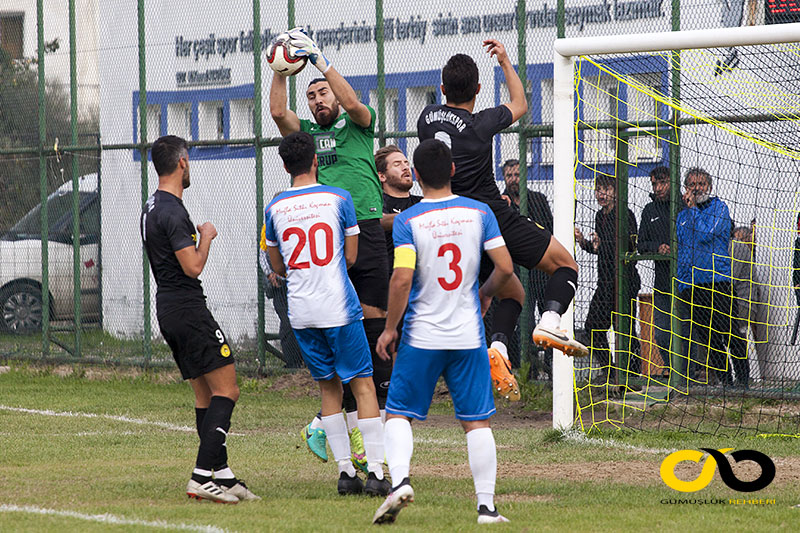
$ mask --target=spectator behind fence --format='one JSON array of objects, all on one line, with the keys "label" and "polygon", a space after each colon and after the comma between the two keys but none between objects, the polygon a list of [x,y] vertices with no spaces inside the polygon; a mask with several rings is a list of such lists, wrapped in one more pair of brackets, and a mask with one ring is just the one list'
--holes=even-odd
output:
[{"label": "spectator behind fence", "polygon": [[[612,326],[612,314],[616,311],[617,293],[616,278],[617,268],[616,224],[617,212],[616,179],[606,176],[597,176],[595,184],[595,197],[600,207],[595,216],[595,230],[590,239],[585,238],[579,228],[575,227],[575,240],[587,252],[598,255],[597,266],[597,287],[590,303],[585,323],[586,332],[591,336],[591,349],[592,369],[600,369],[593,381],[600,384],[608,382],[610,375],[610,350],[606,333]],[[640,288],[641,282],[635,263],[630,262],[625,265],[624,278],[628,281],[627,294],[628,298],[635,298]],[[635,250],[636,244],[637,225],[635,215],[628,208],[629,251]],[[632,326],[632,330],[619,333],[631,337],[630,352],[639,355],[639,343]],[[636,306],[631,305],[631,315],[635,318]],[[617,362],[622,361],[621,353],[617,347]],[[633,371],[634,357],[626,368]]]},{"label": "spectator behind fence", "polygon": [[[732,295],[730,247],[732,223],[727,205],[720,198],[711,196],[713,178],[704,170],[695,166],[687,172],[684,183],[686,189],[682,197],[686,207],[678,214],[676,222],[678,244],[677,257],[677,273],[682,337],[689,340],[683,348],[690,363],[687,376],[701,383],[731,385],[732,380],[727,361],[727,351],[733,324],[734,313]],[[741,384],[747,384],[747,375],[737,375],[737,381]],[[742,358],[746,356],[746,352],[731,354]],[[696,349],[696,355],[690,357],[693,345]]]},{"label": "spectator behind fence", "polygon": [[[666,256],[670,255],[670,222],[671,218],[670,205],[670,175],[668,167],[660,166],[651,170],[650,177],[653,192],[650,196],[652,201],[645,206],[642,212],[638,240],[638,250],[642,253],[655,253]],[[654,279],[652,324],[654,325],[654,337],[664,364],[669,365],[671,322],[670,324],[671,304],[671,281],[670,262],[666,260],[654,261],[655,275]]]},{"label": "spectator behind fence", "polygon": [[[527,195],[528,219],[551,233],[553,232],[553,216],[547,197],[539,192],[528,190]],[[508,159],[503,165],[502,170],[505,187],[503,195],[510,202],[510,206],[520,213],[521,208],[519,159]],[[543,272],[537,269],[530,269],[528,273],[529,279],[529,289],[527,297],[532,320],[535,314],[537,308],[540,316],[544,312],[544,306],[545,288],[549,277]],[[547,348],[540,370],[551,375],[552,349]],[[510,350],[509,354],[513,366],[518,366],[520,363],[518,351]],[[515,273],[520,276],[519,265],[515,265]]]},{"label": "spectator behind fence", "polygon": [[[734,303],[736,310],[730,346],[731,353],[747,354],[748,329],[752,330],[761,378],[765,376],[769,355],[767,351],[768,331],[767,327],[768,313],[768,295],[756,263],[755,234],[755,220],[753,220],[750,227],[742,226],[735,228],[732,235],[731,248]],[[749,376],[749,364],[747,359],[732,359],[736,375]]]}]

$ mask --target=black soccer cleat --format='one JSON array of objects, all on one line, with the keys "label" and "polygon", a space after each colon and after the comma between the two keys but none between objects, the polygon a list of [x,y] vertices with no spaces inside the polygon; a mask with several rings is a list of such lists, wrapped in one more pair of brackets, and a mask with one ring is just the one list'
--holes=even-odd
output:
[{"label": "black soccer cleat", "polygon": [[350,477],[345,472],[341,472],[337,485],[338,493],[341,495],[362,494],[364,490],[364,483],[356,476]]},{"label": "black soccer cleat", "polygon": [[365,491],[368,495],[386,497],[391,491],[391,484],[385,477],[382,479],[378,479],[374,473],[370,472],[365,485]]}]

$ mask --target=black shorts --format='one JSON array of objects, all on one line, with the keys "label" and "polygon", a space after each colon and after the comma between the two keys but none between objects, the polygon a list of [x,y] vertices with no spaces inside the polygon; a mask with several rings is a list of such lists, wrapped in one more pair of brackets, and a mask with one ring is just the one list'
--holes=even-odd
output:
[{"label": "black shorts", "polygon": [[[495,215],[501,233],[514,263],[530,270],[535,268],[544,256],[550,244],[552,234],[542,226],[517,212],[504,201],[488,203]],[[493,268],[493,263],[485,252],[482,258],[480,276],[481,281],[486,281]]]},{"label": "black shorts", "polygon": [[359,221],[358,254],[356,262],[348,271],[349,278],[353,284],[361,303],[386,310],[388,294],[388,263],[385,234],[380,225],[380,219],[372,219]]},{"label": "black shorts", "polygon": [[173,356],[180,370],[183,379],[192,379],[197,378],[226,365],[234,363],[234,359],[223,332],[208,309],[204,306],[188,306],[182,309],[170,312],[158,317],[161,333],[173,352]]}]

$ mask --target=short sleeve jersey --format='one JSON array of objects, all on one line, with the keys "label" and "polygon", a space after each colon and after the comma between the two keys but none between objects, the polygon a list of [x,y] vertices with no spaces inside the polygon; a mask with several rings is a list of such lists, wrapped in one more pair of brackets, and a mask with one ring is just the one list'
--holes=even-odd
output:
[{"label": "short sleeve jersey", "polygon": [[307,186],[291,188],[275,197],[265,209],[265,239],[267,246],[278,247],[283,258],[287,273],[288,313],[291,326],[295,329],[336,327],[349,324],[363,317],[362,310],[355,290],[348,277],[344,248],[345,237],[359,234],[353,202],[348,192],[338,188],[316,184]]},{"label": "short sleeve jersey", "polygon": [[375,111],[368,107],[371,117],[370,125],[366,128],[356,124],[346,112],[341,113],[331,125],[323,127],[307,119],[300,120],[301,130],[314,136],[319,167],[318,172],[318,183],[345,189],[350,193],[354,203],[358,220],[379,219],[382,215],[382,191],[374,160],[374,143]]},{"label": "short sleeve jersey", "polygon": [[157,190],[146,202],[140,217],[140,231],[142,239],[157,286],[156,298],[157,312],[161,315],[191,303],[206,303],[200,280],[186,276],[174,252],[192,246],[196,246],[197,236],[195,227],[181,199],[165,191]]},{"label": "short sleeve jersey", "polygon": [[500,194],[495,181],[492,163],[492,142],[494,135],[512,124],[514,118],[509,108],[503,105],[487,109],[474,114],[462,109],[437,104],[425,107],[417,122],[418,136],[421,141],[433,138],[444,142],[451,150],[456,171],[450,183],[453,193],[486,202],[500,200]]},{"label": "short sleeve jersey", "polygon": [[416,253],[416,263],[403,332],[404,341],[413,347],[425,349],[477,349],[485,343],[483,323],[480,310],[478,275],[482,251],[505,246],[495,216],[485,203],[453,195],[439,200],[423,200],[395,217],[393,225],[393,236],[398,256],[402,247]]}]

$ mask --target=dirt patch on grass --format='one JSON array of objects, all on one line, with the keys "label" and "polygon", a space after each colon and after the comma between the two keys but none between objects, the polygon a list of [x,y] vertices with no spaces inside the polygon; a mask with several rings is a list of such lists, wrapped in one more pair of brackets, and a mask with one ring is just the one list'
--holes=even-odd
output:
[{"label": "dirt patch on grass", "polygon": [[283,393],[288,397],[294,399],[308,396],[315,397],[319,397],[319,387],[305,368],[294,372],[288,372],[276,377],[268,388],[269,390]]}]

